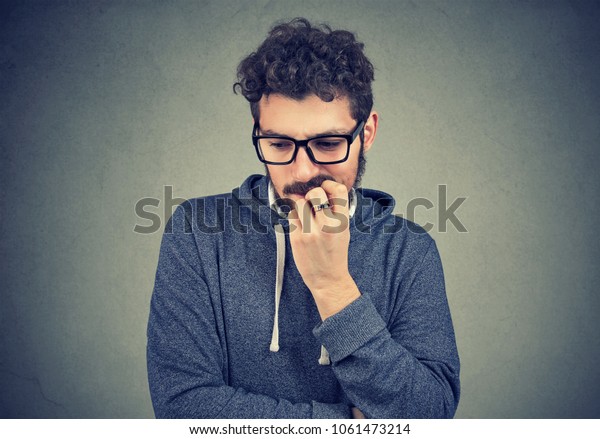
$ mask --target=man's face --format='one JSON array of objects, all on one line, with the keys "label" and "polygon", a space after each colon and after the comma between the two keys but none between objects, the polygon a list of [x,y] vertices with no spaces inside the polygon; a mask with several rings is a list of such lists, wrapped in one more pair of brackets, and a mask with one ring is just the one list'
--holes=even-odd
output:
[{"label": "man's face", "polygon": [[[349,134],[356,128],[357,122],[351,116],[349,100],[345,97],[328,102],[323,101],[315,95],[311,95],[301,100],[295,100],[275,93],[268,96],[263,96],[259,103],[260,118],[259,123],[261,133],[273,133],[301,140],[325,134]],[[362,151],[359,135],[351,145],[348,160],[337,164],[325,165],[313,163],[304,148],[300,148],[293,163],[286,165],[265,165],[275,189],[278,198],[287,198],[293,200],[302,199],[308,190],[321,185],[324,180],[329,179],[345,185],[348,191],[355,185],[359,168],[359,158],[364,162],[363,152],[371,148],[377,123],[377,115],[373,112],[365,126],[365,140]]]}]

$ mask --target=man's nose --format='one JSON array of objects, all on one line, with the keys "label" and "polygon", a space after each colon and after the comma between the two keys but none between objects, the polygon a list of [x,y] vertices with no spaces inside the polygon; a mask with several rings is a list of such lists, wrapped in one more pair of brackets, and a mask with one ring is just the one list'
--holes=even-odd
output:
[{"label": "man's nose", "polygon": [[295,180],[303,182],[307,181],[319,174],[319,165],[314,163],[309,156],[305,147],[299,147],[295,160],[292,164],[293,168],[293,172]]}]

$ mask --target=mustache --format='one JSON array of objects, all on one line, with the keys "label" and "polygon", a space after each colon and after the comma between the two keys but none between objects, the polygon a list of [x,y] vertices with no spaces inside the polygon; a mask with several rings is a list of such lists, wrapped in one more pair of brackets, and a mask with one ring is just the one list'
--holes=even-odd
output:
[{"label": "mustache", "polygon": [[330,180],[331,181],[336,181],[333,177],[326,175],[318,175],[306,182],[297,182],[284,186],[283,191],[284,195],[290,195],[294,194],[296,195],[305,196],[308,191],[317,187],[320,187],[324,181]]}]

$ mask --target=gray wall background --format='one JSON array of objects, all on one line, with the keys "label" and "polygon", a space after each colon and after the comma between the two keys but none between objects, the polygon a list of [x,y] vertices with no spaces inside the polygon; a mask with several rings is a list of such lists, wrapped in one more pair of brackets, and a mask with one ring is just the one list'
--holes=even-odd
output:
[{"label": "gray wall background", "polygon": [[[149,225],[135,216],[134,205],[142,197],[156,197],[164,207],[164,186],[172,186],[175,195],[184,198],[230,191],[250,173],[262,173],[249,140],[251,122],[246,102],[231,91],[237,61],[257,47],[274,21],[299,15],[356,31],[376,67],[375,100],[382,121],[375,146],[370,153],[364,185],[384,190],[397,197],[397,213],[404,213],[411,198],[428,197],[437,208],[417,210],[416,222],[437,224],[432,233],[440,247],[462,363],[462,398],[457,415],[464,418],[545,417],[600,417],[599,239],[595,229],[599,215],[600,67],[599,3],[579,1],[256,1],[88,2],[3,2],[0,11],[1,280],[0,325],[0,414],[4,417],[153,417],[145,370],[145,329],[161,234],[135,234],[134,224]],[[448,185],[448,205],[455,197],[469,197],[456,213],[469,231],[461,234],[451,225],[442,233],[438,219],[437,185]]]}]

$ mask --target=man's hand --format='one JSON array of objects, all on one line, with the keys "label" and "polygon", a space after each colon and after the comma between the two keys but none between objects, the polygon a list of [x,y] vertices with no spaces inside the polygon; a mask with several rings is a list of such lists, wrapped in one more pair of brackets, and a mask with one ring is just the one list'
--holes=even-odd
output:
[{"label": "man's hand", "polygon": [[[340,311],[359,297],[360,293],[348,270],[348,250],[350,241],[348,204],[348,193],[345,185],[327,179],[320,187],[310,190],[306,195],[304,200],[297,200],[295,209],[290,212],[290,240],[296,265],[305,283],[312,293],[321,317],[323,320]],[[316,212],[312,207],[329,202],[330,207]]]},{"label": "man's hand", "polygon": [[352,415],[353,419],[366,419],[365,415],[357,408],[356,407],[352,407],[351,412],[352,410]]}]

